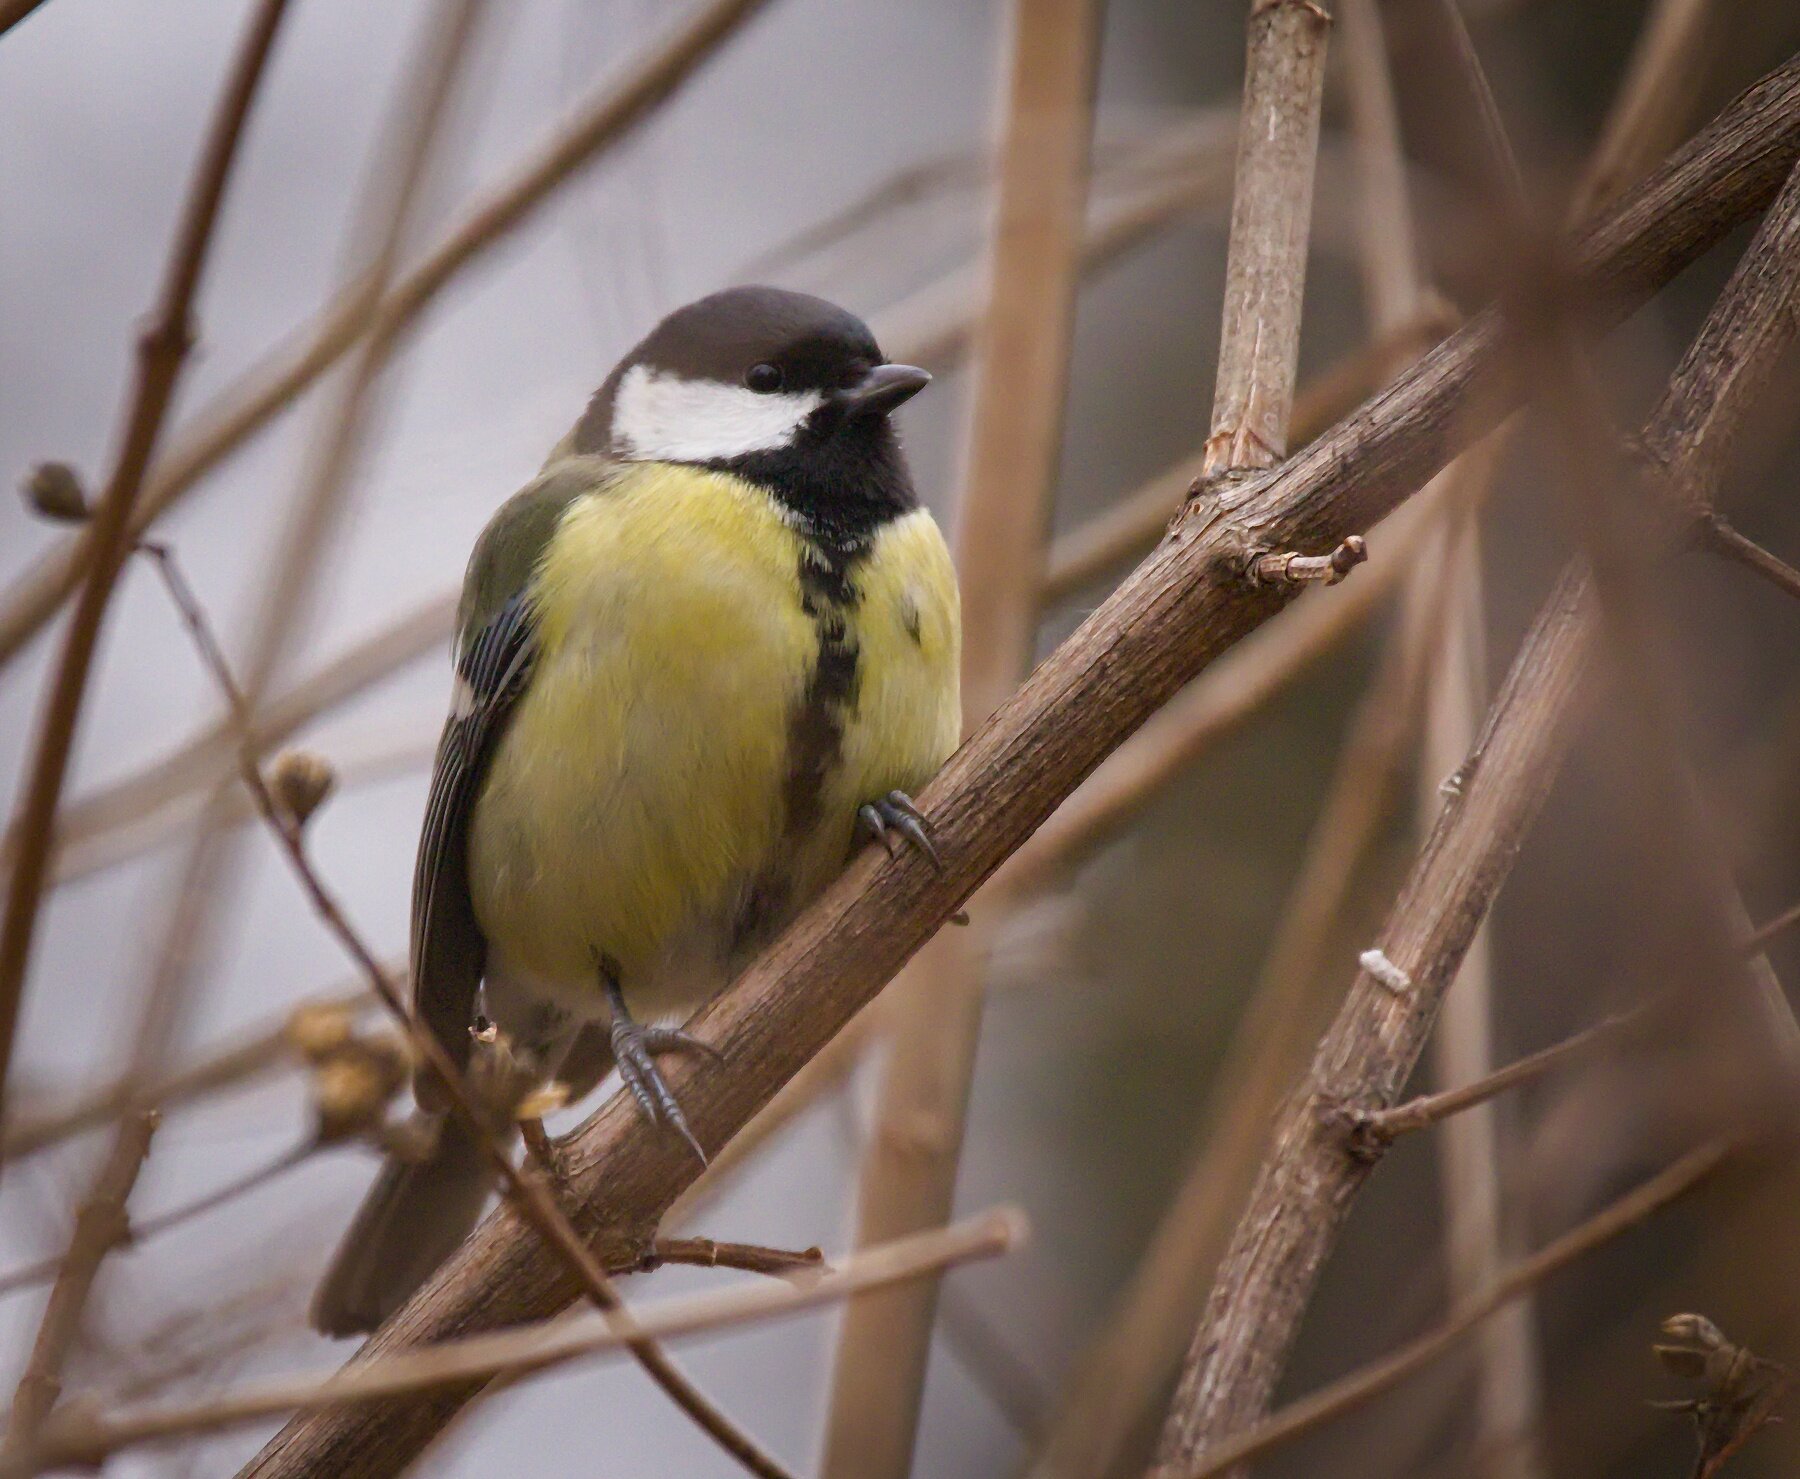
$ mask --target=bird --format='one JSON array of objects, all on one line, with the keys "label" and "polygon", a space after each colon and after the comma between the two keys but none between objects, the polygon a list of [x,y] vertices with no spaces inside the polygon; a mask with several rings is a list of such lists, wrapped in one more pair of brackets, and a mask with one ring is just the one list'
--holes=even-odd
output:
[{"label": "bird", "polygon": [[[938,861],[928,822],[913,799],[959,742],[961,618],[956,572],[941,531],[917,496],[891,415],[930,382],[926,370],[887,361],[863,320],[817,296],[747,285],[715,292],[669,314],[613,368],[534,478],[496,511],[472,550],[458,610],[452,702],[436,755],[414,874],[410,957],[414,1015],[460,1070],[481,1073],[503,1042],[506,1073],[585,1094],[613,1066],[649,1119],[705,1156],[657,1064],[658,1055],[702,1050],[675,1022],[713,997],[867,844],[914,848]],[[413,1085],[430,1150],[390,1156],[342,1240],[312,1304],[313,1325],[331,1336],[368,1332],[406,1301],[474,1228],[489,1192],[489,1162],[428,1070]]]}]

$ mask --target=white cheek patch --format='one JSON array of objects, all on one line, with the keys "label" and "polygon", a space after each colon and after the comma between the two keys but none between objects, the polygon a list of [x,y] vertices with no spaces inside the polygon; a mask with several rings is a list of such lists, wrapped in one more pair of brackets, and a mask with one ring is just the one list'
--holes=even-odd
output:
[{"label": "white cheek patch", "polygon": [[721,460],[790,445],[804,420],[823,403],[823,395],[815,390],[797,394],[757,394],[746,387],[655,372],[641,365],[632,367],[621,379],[615,392],[611,433],[617,453],[632,460],[690,462]]}]

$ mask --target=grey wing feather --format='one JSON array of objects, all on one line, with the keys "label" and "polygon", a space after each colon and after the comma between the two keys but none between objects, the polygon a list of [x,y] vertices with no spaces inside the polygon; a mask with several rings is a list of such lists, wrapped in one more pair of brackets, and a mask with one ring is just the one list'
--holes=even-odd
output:
[{"label": "grey wing feather", "polygon": [[519,592],[465,646],[457,670],[469,696],[447,722],[438,747],[414,878],[411,952],[415,1014],[437,1038],[459,1069],[467,1065],[475,999],[486,963],[486,942],[475,916],[467,875],[469,822],[485,770],[513,708],[528,681],[535,656],[534,623],[528,596]]}]

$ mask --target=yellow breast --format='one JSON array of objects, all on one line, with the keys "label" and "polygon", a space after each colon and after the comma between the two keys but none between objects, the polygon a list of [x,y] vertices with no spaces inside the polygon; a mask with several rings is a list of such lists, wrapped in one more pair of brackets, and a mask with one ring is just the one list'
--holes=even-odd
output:
[{"label": "yellow breast", "polygon": [[571,504],[548,549],[535,586],[540,645],[538,665],[494,757],[472,822],[469,874],[478,920],[508,967],[569,991],[591,987],[598,953],[617,959],[634,1001],[722,986],[752,895],[777,879],[796,908],[840,866],[849,850],[855,807],[888,789],[920,787],[957,742],[958,629],[954,582],[941,538],[928,516],[917,512],[886,526],[850,574],[857,591],[846,634],[856,651],[857,679],[814,825],[795,838],[786,817],[795,716],[807,693],[821,647],[817,613],[805,609],[799,574],[807,545],[764,491],[728,475],[655,463],[631,467],[602,491]]}]

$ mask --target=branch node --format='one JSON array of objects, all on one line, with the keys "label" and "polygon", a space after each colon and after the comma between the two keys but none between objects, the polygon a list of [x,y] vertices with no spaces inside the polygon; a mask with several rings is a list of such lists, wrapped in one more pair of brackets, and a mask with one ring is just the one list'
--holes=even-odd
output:
[{"label": "branch node", "polygon": [[1369,977],[1395,995],[1403,997],[1411,993],[1414,984],[1408,973],[1397,965],[1380,948],[1372,948],[1359,955],[1359,964]]},{"label": "branch node", "polygon": [[1318,1110],[1318,1122],[1322,1130],[1337,1139],[1346,1155],[1360,1164],[1373,1165],[1382,1158],[1396,1137],[1380,1113],[1346,1100],[1321,1100]]},{"label": "branch node", "polygon": [[1335,586],[1368,557],[1366,542],[1361,535],[1350,535],[1326,555],[1306,555],[1291,551],[1264,551],[1252,554],[1249,563],[1249,575],[1258,583],[1274,585],[1299,585],[1314,582]]}]

